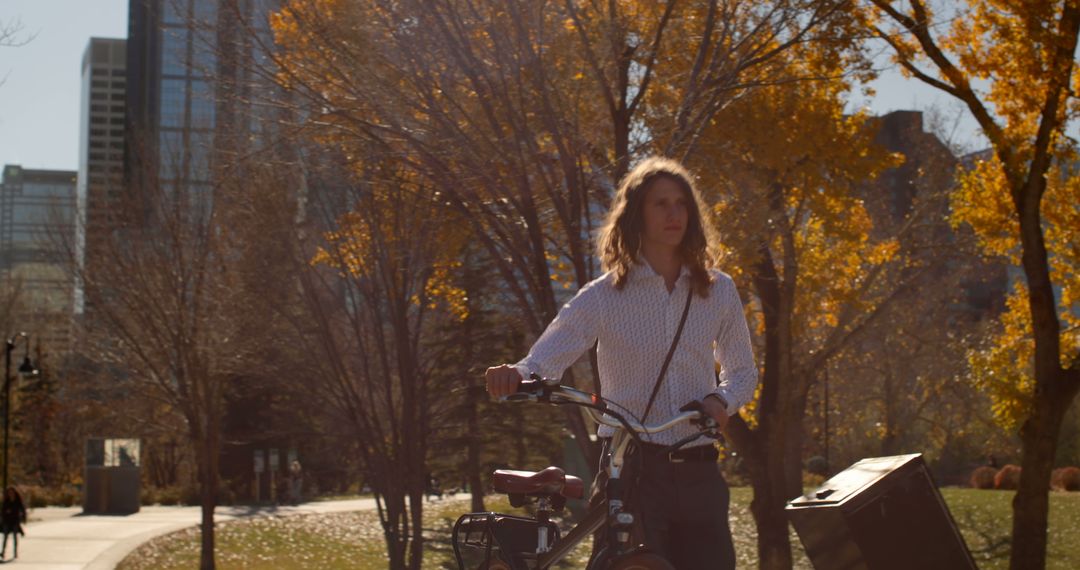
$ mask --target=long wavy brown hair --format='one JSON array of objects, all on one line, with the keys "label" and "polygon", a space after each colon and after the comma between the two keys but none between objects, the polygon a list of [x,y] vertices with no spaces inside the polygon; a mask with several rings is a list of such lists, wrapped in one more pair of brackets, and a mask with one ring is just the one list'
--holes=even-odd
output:
[{"label": "long wavy brown hair", "polygon": [[606,221],[598,236],[598,253],[604,270],[615,272],[615,287],[620,290],[624,287],[630,270],[636,261],[644,229],[643,206],[647,192],[656,179],[667,178],[678,184],[687,198],[688,222],[686,232],[678,249],[679,260],[688,267],[693,290],[701,297],[708,297],[712,278],[707,270],[715,264],[717,240],[709,212],[693,182],[693,176],[681,163],[665,157],[649,157],[636,166],[621,180]]}]

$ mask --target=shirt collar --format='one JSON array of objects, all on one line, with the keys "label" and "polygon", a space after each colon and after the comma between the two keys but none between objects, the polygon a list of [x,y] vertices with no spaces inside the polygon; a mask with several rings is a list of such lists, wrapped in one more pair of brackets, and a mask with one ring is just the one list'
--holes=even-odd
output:
[{"label": "shirt collar", "polygon": [[[635,260],[628,273],[628,277],[630,281],[637,281],[645,279],[662,279],[662,276],[655,271],[648,263],[643,260]],[[681,267],[679,276],[677,281],[689,275],[689,268],[684,263]]]}]

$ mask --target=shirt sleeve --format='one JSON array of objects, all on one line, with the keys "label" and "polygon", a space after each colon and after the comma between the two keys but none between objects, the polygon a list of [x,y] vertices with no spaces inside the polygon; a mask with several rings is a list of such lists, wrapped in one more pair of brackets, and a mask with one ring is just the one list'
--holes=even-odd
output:
[{"label": "shirt sleeve", "polygon": [[526,380],[532,372],[546,378],[561,378],[565,370],[596,342],[599,332],[602,307],[598,287],[598,281],[586,285],[569,301],[562,307],[558,314],[531,348],[528,355],[513,366]]},{"label": "shirt sleeve", "polygon": [[758,371],[755,362],[748,327],[742,305],[733,281],[728,276],[724,275],[719,278],[724,281],[721,288],[721,307],[722,315],[720,327],[716,337],[714,357],[720,365],[719,384],[714,392],[727,402],[727,414],[733,415],[753,398],[758,381]]}]

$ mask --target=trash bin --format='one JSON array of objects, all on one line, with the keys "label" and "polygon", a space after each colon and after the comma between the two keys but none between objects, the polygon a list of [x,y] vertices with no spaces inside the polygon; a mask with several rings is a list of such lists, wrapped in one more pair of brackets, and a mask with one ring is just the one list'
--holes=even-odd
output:
[{"label": "trash bin", "polygon": [[83,514],[131,514],[140,511],[140,469],[139,465],[140,443],[139,439],[116,439],[92,438],[87,441],[84,483]]},{"label": "trash bin", "polygon": [[975,564],[920,454],[862,459],[809,493],[789,502],[786,511],[815,568],[835,570],[948,569],[977,569]]}]

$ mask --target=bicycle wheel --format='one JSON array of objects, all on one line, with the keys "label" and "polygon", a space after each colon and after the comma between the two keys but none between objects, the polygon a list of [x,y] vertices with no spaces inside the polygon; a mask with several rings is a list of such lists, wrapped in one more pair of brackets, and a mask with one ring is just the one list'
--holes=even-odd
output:
[{"label": "bicycle wheel", "polygon": [[673,565],[663,558],[655,554],[646,552],[635,552],[619,558],[606,567],[606,570],[675,570]]}]

